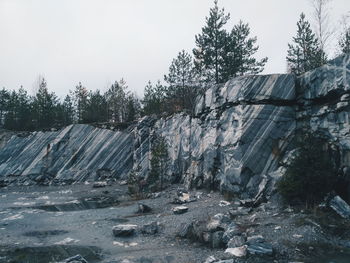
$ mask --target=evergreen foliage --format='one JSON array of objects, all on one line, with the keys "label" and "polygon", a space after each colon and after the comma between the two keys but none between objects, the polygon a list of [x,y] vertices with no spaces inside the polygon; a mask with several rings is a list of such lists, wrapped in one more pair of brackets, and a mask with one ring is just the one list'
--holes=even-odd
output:
[{"label": "evergreen foliage", "polygon": [[55,94],[48,91],[46,79],[42,78],[39,85],[39,88],[34,98],[33,103],[33,120],[35,123],[34,125],[40,129],[47,129],[53,127],[55,123],[57,111],[58,100]]},{"label": "evergreen foliage", "polygon": [[143,102],[142,100],[143,106],[143,114],[145,115],[160,114],[164,112],[166,107],[165,103],[166,95],[166,88],[158,81],[155,85],[150,82],[152,81],[149,81],[145,88]]},{"label": "evergreen foliage", "polygon": [[288,44],[288,50],[287,61],[290,72],[300,75],[308,71],[321,66],[326,63],[327,59],[325,53],[320,47],[319,41],[313,32],[311,28],[310,23],[306,20],[304,12],[300,15],[300,19],[297,23],[297,35],[293,39],[293,44]]},{"label": "evergreen foliage", "polygon": [[116,82],[105,94],[98,90],[94,91],[88,91],[80,81],[74,90],[67,94],[62,102],[58,99],[54,92],[49,91],[46,80],[40,77],[38,84],[38,90],[34,96],[30,96],[22,86],[18,91],[10,92],[4,88],[0,91],[0,126],[10,130],[28,131],[39,130],[48,130],[52,128],[60,128],[75,123],[119,122],[131,122],[140,116],[141,106],[139,101],[136,96],[128,91],[125,81]]},{"label": "evergreen foliage", "polygon": [[333,165],[331,156],[327,148],[327,142],[309,133],[306,133],[300,137],[299,144],[296,152],[284,175],[277,184],[278,191],[287,202],[293,204],[300,202],[309,205],[313,205],[318,203],[324,198],[326,194],[330,192],[334,189],[336,181],[336,170],[334,165]]},{"label": "evergreen foliage", "polygon": [[259,47],[257,44],[257,37],[250,37],[250,28],[248,23],[243,23],[243,21],[239,21],[239,23],[234,26],[230,34],[229,41],[226,54],[224,63],[225,67],[224,75],[224,79],[227,80],[232,77],[247,74],[257,74],[263,71],[265,65],[268,59],[267,56],[259,61],[252,56],[258,51]]},{"label": "evergreen foliage", "polygon": [[214,2],[214,7],[210,9],[209,16],[210,17],[206,17],[206,25],[202,29],[201,34],[195,36],[196,48],[192,50],[195,57],[195,66],[199,71],[203,71],[207,81],[211,82],[220,83],[225,81],[223,74],[222,76],[224,62],[226,54],[225,49],[227,45],[228,41],[228,34],[224,27],[230,18],[230,14],[225,14],[225,10],[218,7],[218,1],[216,0]]},{"label": "evergreen foliage", "polygon": [[10,92],[4,88],[0,90],[0,126],[4,124],[4,117],[8,109],[9,102],[10,98]]},{"label": "evergreen foliage", "polygon": [[340,38],[339,42],[339,46],[343,54],[347,54],[350,53],[350,28],[347,28],[343,33]]},{"label": "evergreen foliage", "polygon": [[250,37],[250,26],[241,21],[233,27],[230,33],[226,31],[225,26],[230,18],[229,14],[225,15],[225,10],[218,7],[218,1],[214,0],[214,7],[210,9],[209,17],[206,17],[206,24],[202,29],[201,34],[195,36],[197,48],[193,49],[195,70],[200,77],[202,74],[207,82],[222,83],[226,82],[228,79],[239,75],[260,73],[264,68],[268,58],[264,58],[259,61],[252,56],[258,51],[259,47],[256,43],[257,37]]},{"label": "evergreen foliage", "polygon": [[164,138],[160,137],[155,140],[155,141],[152,148],[151,155],[151,162],[150,160],[151,167],[147,180],[149,184],[149,189],[152,191],[162,191],[164,188],[166,181],[165,183],[165,178],[168,162],[169,157],[168,156],[168,146]]},{"label": "evergreen foliage", "polygon": [[166,91],[166,96],[168,100],[169,104],[174,107],[170,110],[173,112],[180,111],[186,109],[193,113],[194,105],[194,100],[198,92],[198,88],[195,83],[195,76],[194,67],[192,61],[192,56],[183,49],[178,55],[176,59],[173,60],[170,66],[168,75],[164,75],[164,80],[168,83],[168,87]]},{"label": "evergreen foliage", "polygon": [[107,98],[108,110],[108,117],[111,121],[112,122],[117,123],[124,122],[126,118],[126,108],[127,96],[129,95],[127,90],[128,88],[124,79],[119,80],[121,81],[115,81],[115,82],[107,92],[106,94]]}]

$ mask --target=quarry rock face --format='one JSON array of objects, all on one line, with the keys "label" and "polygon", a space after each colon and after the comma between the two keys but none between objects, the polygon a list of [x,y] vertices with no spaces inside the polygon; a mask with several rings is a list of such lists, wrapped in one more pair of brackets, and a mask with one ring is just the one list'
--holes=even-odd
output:
[{"label": "quarry rock face", "polygon": [[350,56],[346,55],[336,59],[328,64],[305,74],[298,78],[289,74],[281,74],[237,77],[222,85],[214,86],[206,91],[203,96],[198,97],[194,117],[181,113],[165,118],[144,117],[125,131],[113,131],[97,128],[87,125],[71,125],[60,131],[54,132],[37,132],[23,137],[13,136],[0,148],[0,177],[16,183],[28,182],[28,178],[35,182],[42,180],[50,182],[61,181],[79,182],[89,180],[95,181],[110,178],[124,178],[132,171],[142,178],[147,178],[150,168],[151,150],[156,138],[162,136],[168,145],[169,162],[166,173],[167,180],[171,182],[184,182],[187,187],[203,187],[220,189],[221,191],[239,195],[244,198],[259,198],[283,172],[283,162],[289,152],[295,148],[293,144],[296,132],[300,128],[306,128],[314,132],[321,133],[333,142],[339,155],[339,165],[345,169],[350,165],[349,105],[350,93]]},{"label": "quarry rock face", "polygon": [[164,137],[169,145],[170,169],[170,174],[174,176],[178,173],[189,187],[205,187],[220,188],[223,192],[238,193],[244,192],[248,196],[255,196],[258,192],[259,184],[263,182],[263,176],[277,170],[279,162],[290,144],[296,126],[295,115],[295,78],[291,75],[268,75],[266,76],[248,76],[236,78],[228,82],[222,87],[218,86],[210,89],[198,101],[196,112],[196,117],[192,118],[186,115],[179,114],[167,119],[159,120],[155,125],[155,132]]},{"label": "quarry rock face", "polygon": [[26,184],[51,182],[55,181],[60,182],[80,182],[89,180],[98,181],[109,177],[118,178],[125,176],[132,167],[132,161],[133,151],[132,146],[133,138],[129,133],[123,132],[114,132],[109,130],[96,128],[88,125],[83,125],[78,124],[71,125],[59,131],[51,132],[35,132],[27,136],[12,136],[0,151],[0,179],[5,176],[9,182],[13,181],[20,184]]},{"label": "quarry rock face", "polygon": [[298,98],[300,105],[297,110],[296,120],[297,119],[298,127],[309,127],[314,132],[319,132],[338,147],[337,153],[339,154],[339,167],[350,167],[350,55],[346,55],[337,58],[328,64],[307,73],[300,77],[297,82]]}]

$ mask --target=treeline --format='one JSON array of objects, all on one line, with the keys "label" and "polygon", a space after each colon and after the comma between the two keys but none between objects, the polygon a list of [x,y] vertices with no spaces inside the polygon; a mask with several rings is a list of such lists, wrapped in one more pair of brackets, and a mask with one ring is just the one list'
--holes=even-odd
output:
[{"label": "treeline", "polygon": [[[259,48],[256,37],[250,35],[250,25],[241,21],[229,29],[227,24],[230,19],[230,13],[226,14],[224,8],[219,8],[217,0],[214,0],[214,4],[205,20],[205,24],[200,33],[195,36],[195,46],[190,54],[183,49],[172,61],[168,72],[164,77],[164,82],[158,81],[154,83],[148,82],[144,90],[144,96],[141,101],[129,90],[124,80],[116,81],[104,94],[100,90],[90,91],[80,83],[61,101],[57,97],[54,92],[49,92],[46,80],[42,78],[38,85],[36,94],[30,97],[22,87],[17,91],[0,90],[0,125],[7,129],[16,130],[38,130],[64,126],[74,123],[86,123],[103,122],[120,123],[131,122],[140,116],[154,114],[158,115],[167,114],[183,111],[193,114],[196,96],[204,92],[206,88],[214,84],[223,83],[233,77],[249,74],[256,74],[262,72],[267,61],[267,57],[257,60],[254,56]],[[326,30],[329,26],[326,11],[331,0],[313,0],[315,12],[315,33],[303,12],[297,24],[297,34],[288,45],[287,62],[289,72],[299,75],[326,63],[329,56],[325,50],[332,36],[331,31]],[[339,53],[350,53],[350,27],[343,23],[344,28],[339,39]]]},{"label": "treeline", "polygon": [[110,122],[114,123],[131,122],[140,116],[141,104],[134,94],[130,92],[124,80],[116,81],[103,95],[99,90],[93,91],[88,91],[80,82],[61,102],[57,97],[55,93],[48,90],[46,79],[41,78],[39,84],[38,90],[34,96],[29,96],[26,90],[22,87],[17,91],[9,91],[5,89],[0,90],[0,119],[4,128],[12,130],[36,130],[49,129],[55,127],[62,127],[74,123]]},{"label": "treeline", "polygon": [[1,90],[0,99],[0,119],[5,129],[15,130],[31,130],[48,129],[52,127],[60,127],[75,123],[109,122],[116,123],[130,122],[143,115],[160,114],[170,114],[182,111],[193,113],[196,96],[212,84],[222,83],[235,76],[246,74],[255,74],[262,71],[268,58],[258,61],[252,56],[258,51],[257,37],[250,37],[250,29],[249,25],[241,21],[228,31],[225,27],[230,18],[230,14],[226,14],[224,9],[219,8],[217,0],[215,0],[201,32],[195,36],[195,47],[192,55],[183,50],[178,55],[171,63],[168,74],[164,76],[164,84],[160,81],[154,84],[149,81],[144,90],[144,98],[140,100],[128,90],[125,81],[116,82],[103,94],[99,91],[88,91],[80,82],[61,102],[53,92],[49,92],[45,78],[41,80],[37,92],[34,96],[29,96],[22,87],[17,91]]}]

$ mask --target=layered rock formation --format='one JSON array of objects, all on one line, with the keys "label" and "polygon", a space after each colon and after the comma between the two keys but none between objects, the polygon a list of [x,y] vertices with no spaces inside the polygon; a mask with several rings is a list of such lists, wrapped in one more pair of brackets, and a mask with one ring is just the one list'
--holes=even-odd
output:
[{"label": "layered rock formation", "polygon": [[9,182],[14,182],[24,184],[30,184],[34,182],[40,183],[61,182],[79,182],[89,180],[98,180],[108,177],[113,177],[118,178],[127,174],[132,167],[133,145],[133,138],[128,132],[114,132],[109,130],[96,128],[88,125],[71,125],[61,130],[53,132],[35,132],[27,136],[13,136],[0,151],[0,175]]},{"label": "layered rock formation", "polygon": [[168,143],[171,162],[169,174],[181,176],[188,186],[197,187],[208,187],[217,188],[232,193],[243,193],[248,196],[257,195],[259,183],[264,184],[269,173],[277,170],[279,162],[283,156],[291,140],[295,126],[295,111],[293,107],[295,103],[295,81],[293,75],[269,75],[265,76],[248,76],[236,78],[228,82],[222,87],[218,86],[208,90],[203,97],[199,99],[195,119],[185,115],[177,115],[165,120],[158,121],[155,125],[155,132],[165,138]]},{"label": "layered rock formation", "polygon": [[72,125],[58,132],[36,133],[23,137],[13,136],[0,151],[0,177],[24,183],[30,178],[34,181],[44,180],[51,182],[68,180],[72,182],[98,179],[102,177],[123,178],[133,169],[142,177],[146,177],[149,171],[152,145],[155,138],[162,136],[168,144],[169,158],[167,173],[169,181],[181,181],[190,187],[210,187],[245,197],[253,197],[259,195],[272,179],[281,175],[281,163],[289,150],[293,150],[293,141],[297,127],[309,127],[313,131],[321,132],[339,148],[339,165],[350,165],[349,105],[350,81],[349,75],[350,65],[350,56],[343,56],[320,68],[309,72],[297,79],[292,75],[284,74],[280,75],[246,76],[233,79],[222,86],[213,86],[201,97],[197,98],[195,116],[180,114],[158,120],[147,116],[125,131],[113,131],[96,128],[86,125]]},{"label": "layered rock formation", "polygon": [[296,119],[299,127],[309,127],[314,132],[320,133],[324,136],[338,148],[339,162],[339,166],[350,166],[350,55],[339,57],[328,64],[305,74],[298,79],[297,86],[299,107],[297,109]]}]

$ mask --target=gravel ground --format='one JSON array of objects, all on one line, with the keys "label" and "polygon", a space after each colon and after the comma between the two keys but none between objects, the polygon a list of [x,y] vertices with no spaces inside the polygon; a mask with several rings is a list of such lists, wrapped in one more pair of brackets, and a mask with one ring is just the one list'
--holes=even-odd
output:
[{"label": "gravel ground", "polygon": [[[157,199],[134,200],[128,196],[126,186],[114,185],[101,188],[94,188],[90,185],[73,185],[75,186],[45,187],[16,187],[0,189],[0,262],[17,262],[38,263],[56,262],[80,253],[90,262],[121,262],[127,259],[133,262],[172,262],[180,263],[203,262],[210,256],[220,259],[231,258],[223,248],[213,249],[203,244],[176,237],[178,230],[182,224],[197,220],[207,222],[214,215],[220,213],[228,214],[230,210],[235,214],[239,205],[233,201],[227,205],[219,205],[223,198],[219,193],[209,193],[205,191],[191,191],[190,196],[200,196],[196,201],[185,204],[188,208],[188,212],[176,216],[171,210],[177,205],[171,203],[177,191],[182,186],[175,185],[163,192]],[[350,262],[350,257],[346,248],[350,246],[350,224],[333,213],[315,211],[311,213],[284,207],[277,202],[271,201],[253,209],[247,215],[238,213],[230,218],[238,225],[244,236],[261,235],[273,246],[274,252],[273,256],[249,256],[242,259],[234,259],[234,262]],[[137,234],[131,237],[113,237],[112,227],[119,224],[134,224],[140,227],[151,222],[157,222],[160,227],[159,233],[152,235]],[[151,207],[152,212],[144,214],[137,213],[138,203],[142,203]]]}]

